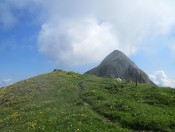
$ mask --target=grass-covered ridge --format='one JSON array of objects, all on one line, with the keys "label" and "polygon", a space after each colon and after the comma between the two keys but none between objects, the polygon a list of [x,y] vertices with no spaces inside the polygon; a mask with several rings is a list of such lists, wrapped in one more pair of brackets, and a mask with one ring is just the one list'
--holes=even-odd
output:
[{"label": "grass-covered ridge", "polygon": [[155,87],[151,85],[139,84],[136,88],[134,84],[125,82],[119,82],[112,79],[102,78],[90,75],[82,75],[71,72],[58,71],[42,75],[19,82],[6,88],[0,89],[0,127],[2,131],[45,131],[118,131],[129,131],[142,130],[165,131],[175,131],[175,89],[167,89]]}]

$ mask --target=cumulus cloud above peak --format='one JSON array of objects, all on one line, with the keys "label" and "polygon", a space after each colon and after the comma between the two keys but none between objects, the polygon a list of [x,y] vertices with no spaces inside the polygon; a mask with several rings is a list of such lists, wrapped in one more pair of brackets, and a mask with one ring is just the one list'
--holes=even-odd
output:
[{"label": "cumulus cloud above peak", "polygon": [[97,18],[91,17],[85,17],[87,18],[75,19],[69,19],[62,21],[58,20],[57,22],[53,24],[48,22],[48,23],[43,24],[41,32],[40,32],[38,41],[39,43],[39,51],[47,55],[52,59],[58,63],[66,64],[71,65],[82,65],[96,62],[101,60],[108,54],[113,51],[113,50],[118,48],[118,40],[113,31],[113,25],[107,22],[98,22]]},{"label": "cumulus cloud above peak", "polygon": [[[157,1],[147,0],[135,0],[131,1],[127,0],[119,1],[120,0],[103,1],[95,0],[86,2],[78,0],[71,2],[67,3],[67,1],[63,2],[54,0],[52,4],[47,4],[49,5],[44,7],[47,8],[50,13],[48,19],[43,24],[38,38],[39,46],[39,51],[48,56],[53,60],[62,63],[66,64],[70,63],[74,65],[89,64],[94,62],[98,62],[105,56],[115,49],[121,50],[128,55],[130,55],[145,47],[145,42],[160,36],[163,35],[167,36],[172,33],[172,29],[175,25],[175,17],[173,13],[175,10],[174,6],[175,2],[169,1],[171,0],[165,1],[161,0]],[[44,2],[41,4],[45,6]]]}]

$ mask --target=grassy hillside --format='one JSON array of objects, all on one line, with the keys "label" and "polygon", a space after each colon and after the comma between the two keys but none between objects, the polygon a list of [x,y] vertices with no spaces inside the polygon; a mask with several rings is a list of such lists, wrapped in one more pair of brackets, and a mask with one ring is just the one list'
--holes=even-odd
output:
[{"label": "grassy hillside", "polygon": [[70,72],[58,71],[42,75],[17,83],[6,88],[0,89],[0,127],[1,131],[71,131],[69,132],[76,131],[129,131],[143,130],[164,131],[175,131],[175,89],[167,89],[159,88],[149,85],[139,84],[136,88],[134,84],[125,82],[118,82],[115,80],[102,78],[89,75],[82,75]]}]

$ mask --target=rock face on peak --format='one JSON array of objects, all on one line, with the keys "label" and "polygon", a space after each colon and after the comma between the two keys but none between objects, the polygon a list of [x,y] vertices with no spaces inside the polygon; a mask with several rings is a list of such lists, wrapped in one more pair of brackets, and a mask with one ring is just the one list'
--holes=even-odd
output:
[{"label": "rock face on peak", "polygon": [[100,65],[95,68],[94,68],[91,70],[86,72],[85,74],[92,74],[97,76],[104,77],[116,78],[120,78],[126,80],[130,80],[135,82],[136,80],[141,83],[154,84],[149,78],[147,74],[139,68],[137,66],[133,61],[128,58],[125,54],[118,50],[116,50],[111,53],[102,61]]}]

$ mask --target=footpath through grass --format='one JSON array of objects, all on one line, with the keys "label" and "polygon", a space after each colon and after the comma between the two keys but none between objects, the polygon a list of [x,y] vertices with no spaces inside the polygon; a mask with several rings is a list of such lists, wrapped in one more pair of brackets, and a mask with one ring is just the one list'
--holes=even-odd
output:
[{"label": "footpath through grass", "polygon": [[120,82],[110,79],[101,78],[90,75],[82,75],[71,72],[58,71],[49,73],[25,80],[5,88],[0,89],[0,131],[67,131],[101,131],[134,131],[142,130],[165,131],[175,131],[175,89],[167,89],[155,87],[150,85],[140,84],[136,87],[133,83]]}]

